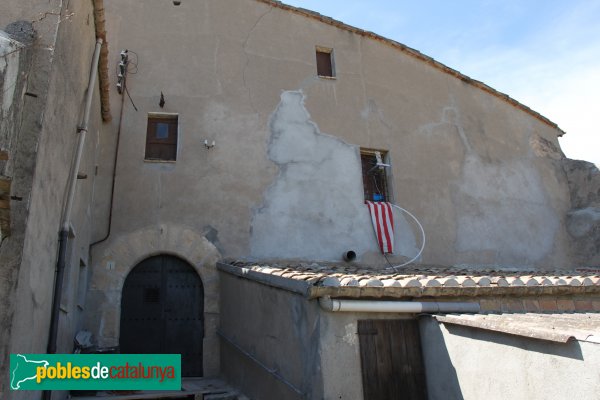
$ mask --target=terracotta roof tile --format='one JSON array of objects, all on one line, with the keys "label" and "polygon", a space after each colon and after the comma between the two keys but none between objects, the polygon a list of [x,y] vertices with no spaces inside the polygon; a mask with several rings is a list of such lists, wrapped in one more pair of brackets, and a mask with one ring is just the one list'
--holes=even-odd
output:
[{"label": "terracotta roof tile", "polygon": [[[304,283],[314,293],[328,294],[325,292],[319,292],[318,288],[333,290],[347,288],[361,291],[343,293],[354,296],[408,296],[491,295],[503,290],[512,293],[516,291],[523,294],[558,293],[577,293],[600,292],[600,270],[592,269],[579,269],[571,271],[527,271],[503,269],[427,266],[416,266],[398,271],[391,269],[369,269],[361,265],[328,263],[259,263],[236,261],[226,265],[260,274],[255,276],[258,280],[271,276],[275,278]],[[382,290],[383,295],[371,290]],[[363,291],[368,288],[368,294]]]}]

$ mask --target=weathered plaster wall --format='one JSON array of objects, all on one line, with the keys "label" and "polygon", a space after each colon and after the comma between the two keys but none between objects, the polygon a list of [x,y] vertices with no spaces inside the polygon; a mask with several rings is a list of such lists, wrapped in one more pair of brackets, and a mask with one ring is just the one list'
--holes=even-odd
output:
[{"label": "weathered plaster wall", "polygon": [[[111,238],[159,224],[176,224],[183,220],[198,232],[210,232],[210,238],[225,257],[339,259],[343,250],[356,249],[361,262],[383,265],[360,193],[357,148],[364,147],[389,150],[394,201],[418,215],[429,237],[421,262],[443,264],[482,264],[548,268],[569,266],[569,238],[564,226],[570,200],[556,135],[559,131],[506,102],[383,43],[252,0],[184,2],[178,7],[164,1],[131,2],[106,1],[108,39],[116,53],[126,48],[137,52],[137,74],[128,76],[128,89],[138,110],[125,98],[114,196]],[[179,146],[176,164],[143,162],[148,112],[179,113]],[[114,149],[119,122],[117,117],[103,134],[95,214],[95,237],[101,238],[107,231]],[[398,262],[415,253],[420,243],[419,232],[399,216]],[[336,79],[316,78],[315,45],[334,48]],[[112,107],[116,116],[122,105],[112,82]],[[208,151],[203,145],[205,138],[217,145]],[[161,90],[165,96],[165,108],[158,107]]]},{"label": "weathered plaster wall", "polygon": [[[303,398],[332,400],[337,399],[361,400],[363,396],[361,363],[357,321],[363,319],[392,319],[411,318],[415,316],[385,313],[331,313],[323,311],[316,300],[307,300],[304,296],[220,271],[221,293],[221,364],[228,381],[252,398],[298,399]],[[273,370],[281,379],[276,378],[264,369]],[[294,387],[282,383],[282,378]]]},{"label": "weathered plaster wall", "polygon": [[[68,173],[70,167],[90,71],[91,60],[95,41],[91,1],[65,3],[61,1],[3,2],[0,6],[0,24],[4,25],[18,21],[32,21],[37,37],[30,45],[31,62],[25,71],[26,82],[14,105],[21,108],[21,118],[12,128],[17,145],[11,157],[13,178],[11,190],[11,213],[14,217],[11,236],[2,243],[2,269],[8,269],[11,276],[9,304],[4,303],[7,323],[3,325],[1,372],[2,397],[10,399],[27,399],[38,398],[39,394],[20,392],[7,392],[4,385],[9,382],[6,361],[9,353],[42,353],[46,351],[56,258],[58,233]],[[72,221],[74,235],[70,240],[70,252],[66,293],[76,292],[80,273],[87,273],[79,265],[87,260],[89,237],[91,195],[93,187],[96,143],[100,123],[98,97],[96,91],[88,137],[84,151],[80,172],[88,175],[87,179],[78,181]],[[81,310],[70,293],[62,304],[59,352],[71,352],[74,332],[80,325]],[[22,22],[12,25],[17,32],[28,26]]]},{"label": "weathered plaster wall", "polygon": [[[362,371],[358,330],[358,320],[389,319],[396,319],[415,318],[410,314],[374,313],[329,313],[321,310],[320,341],[321,367],[324,385],[324,399],[341,399],[363,400]],[[318,304],[316,299],[310,303]]]},{"label": "weathered plaster wall", "polygon": [[600,363],[600,345],[588,342],[571,341],[565,344],[520,337],[471,328],[441,324],[431,318],[421,318],[421,331],[429,397],[433,400],[508,399],[596,399],[600,388],[600,381],[597,367]]},{"label": "weathered plaster wall", "polygon": [[224,336],[221,340],[221,359],[222,371],[230,383],[252,398],[261,399],[313,399],[328,398],[323,391],[323,381],[321,367],[321,351],[319,344],[321,318],[319,308],[316,302],[308,302],[303,296],[264,285],[223,272],[219,272],[221,288],[220,296],[221,316],[220,330]]},{"label": "weathered plaster wall", "polygon": [[[282,93],[280,103],[271,118],[270,125],[271,134],[268,145],[268,157],[279,167],[279,173],[265,194],[263,204],[253,213],[250,255],[258,259],[281,258],[304,258],[310,253],[313,259],[332,260],[339,259],[343,253],[352,250],[366,258],[365,253],[371,252],[371,258],[377,260],[379,249],[374,234],[369,213],[364,204],[359,147],[348,144],[337,138],[320,132],[317,125],[311,121],[304,105],[305,97],[301,91],[287,91]],[[395,254],[410,256],[416,255],[415,240],[402,214],[395,212],[396,235]]]}]

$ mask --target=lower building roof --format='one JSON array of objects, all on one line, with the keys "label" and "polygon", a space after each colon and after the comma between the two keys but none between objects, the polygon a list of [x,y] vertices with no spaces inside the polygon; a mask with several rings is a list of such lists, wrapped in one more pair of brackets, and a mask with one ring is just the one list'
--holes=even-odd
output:
[{"label": "lower building roof", "polygon": [[502,314],[461,314],[435,315],[434,318],[443,323],[472,327],[526,337],[565,343],[571,340],[585,341],[600,344],[600,313],[560,313],[556,314],[534,313],[504,313]]},{"label": "lower building roof", "polygon": [[552,295],[600,293],[600,270],[579,268],[569,271],[526,271],[514,269],[451,267],[421,265],[408,268],[374,268],[348,263],[264,262],[230,261],[217,264],[220,270],[266,284],[299,293],[311,298],[323,296],[355,298],[371,298],[442,297],[513,295]]}]

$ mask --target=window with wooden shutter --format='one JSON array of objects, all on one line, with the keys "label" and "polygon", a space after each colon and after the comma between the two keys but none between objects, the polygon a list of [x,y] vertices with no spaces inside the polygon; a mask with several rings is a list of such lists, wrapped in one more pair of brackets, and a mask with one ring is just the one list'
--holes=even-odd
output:
[{"label": "window with wooden shutter", "polygon": [[332,78],[335,77],[335,73],[333,59],[333,49],[317,46],[316,51],[317,74],[320,77]]},{"label": "window with wooden shutter", "polygon": [[178,128],[178,116],[166,114],[149,114],[148,119],[146,143],[145,159],[152,161],[175,161],[177,154]]}]

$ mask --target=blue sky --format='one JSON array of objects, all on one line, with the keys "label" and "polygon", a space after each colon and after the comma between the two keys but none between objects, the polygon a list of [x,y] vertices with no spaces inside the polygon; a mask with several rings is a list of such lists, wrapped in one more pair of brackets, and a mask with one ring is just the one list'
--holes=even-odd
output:
[{"label": "blue sky", "polygon": [[600,167],[600,68],[600,0],[422,0],[418,1],[350,0],[283,0],[288,4],[316,11],[354,26],[375,32],[414,48],[435,59],[516,99],[555,122],[568,133],[559,141],[567,157],[591,161]]}]

